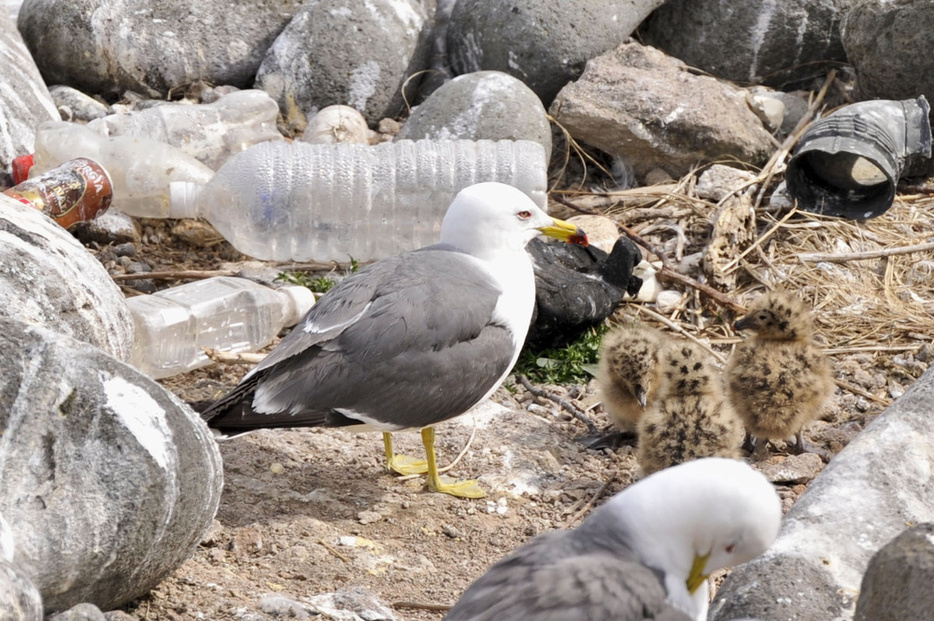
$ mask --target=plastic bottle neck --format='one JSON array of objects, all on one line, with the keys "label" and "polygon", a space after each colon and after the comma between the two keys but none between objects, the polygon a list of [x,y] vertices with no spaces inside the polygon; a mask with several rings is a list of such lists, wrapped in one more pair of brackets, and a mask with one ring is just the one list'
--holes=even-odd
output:
[{"label": "plastic bottle neck", "polygon": [[203,185],[194,182],[182,181],[174,181],[169,183],[169,212],[167,217],[172,218],[198,218],[202,216],[198,198],[204,187]]}]

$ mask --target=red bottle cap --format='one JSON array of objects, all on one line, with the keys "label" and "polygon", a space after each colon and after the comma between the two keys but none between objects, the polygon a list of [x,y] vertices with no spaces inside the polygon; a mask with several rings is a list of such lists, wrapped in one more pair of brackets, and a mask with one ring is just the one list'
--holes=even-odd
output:
[{"label": "red bottle cap", "polygon": [[29,171],[34,164],[34,154],[29,154],[16,157],[12,162],[12,175],[14,185],[17,185],[27,179]]}]

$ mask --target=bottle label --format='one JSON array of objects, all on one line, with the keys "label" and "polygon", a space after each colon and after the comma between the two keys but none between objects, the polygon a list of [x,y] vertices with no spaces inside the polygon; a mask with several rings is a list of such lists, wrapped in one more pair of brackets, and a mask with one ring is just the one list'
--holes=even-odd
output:
[{"label": "bottle label", "polygon": [[3,193],[29,206],[42,211],[66,229],[78,222],[90,220],[109,208],[112,198],[112,183],[106,170],[94,161],[84,158],[79,158],[64,163],[60,166],[32,179],[26,180]]}]

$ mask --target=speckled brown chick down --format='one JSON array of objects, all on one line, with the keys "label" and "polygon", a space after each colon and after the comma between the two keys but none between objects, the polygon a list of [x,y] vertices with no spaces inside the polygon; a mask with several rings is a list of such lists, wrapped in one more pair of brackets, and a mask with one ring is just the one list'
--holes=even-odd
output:
[{"label": "speckled brown chick down", "polygon": [[814,331],[811,313],[803,301],[784,292],[773,291],[756,300],[747,314],[734,324],[734,330],[749,330],[754,334],[735,348],[726,368],[728,398],[752,436],[772,440],[783,440],[795,435],[799,452],[803,449],[801,430],[809,422],[817,418],[835,388],[832,368],[828,359],[813,339]]},{"label": "speckled brown chick down", "polygon": [[649,405],[638,426],[638,443],[636,457],[644,473],[648,474],[679,463],[703,457],[739,457],[739,448],[744,435],[741,423],[724,396],[720,374],[711,362],[709,356],[697,345],[688,341],[673,341],[662,350],[660,363],[662,379],[658,399]]},{"label": "speckled brown chick down", "polygon": [[614,424],[621,430],[632,431],[642,416],[646,406],[656,395],[660,379],[659,353],[666,337],[659,331],[641,324],[633,323],[614,328],[604,336],[600,352],[597,379],[598,387],[603,405]]}]

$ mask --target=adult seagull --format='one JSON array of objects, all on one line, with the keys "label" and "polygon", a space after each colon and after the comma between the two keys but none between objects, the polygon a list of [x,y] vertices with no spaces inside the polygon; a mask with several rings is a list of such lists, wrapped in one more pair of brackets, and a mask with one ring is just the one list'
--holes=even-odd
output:
[{"label": "adult seagull", "polygon": [[[271,353],[234,388],[201,414],[210,426],[227,433],[274,427],[357,427],[383,431],[387,467],[402,474],[427,473],[428,490],[476,499],[485,495],[476,481],[443,481],[438,474],[434,450],[434,425],[469,411],[496,390],[514,366],[529,328],[535,298],[533,268],[524,246],[539,233],[586,246],[587,237],[579,227],[550,217],[519,189],[491,181],[470,186],[457,194],[442,221],[440,243],[378,261],[346,279],[329,291]],[[427,460],[423,462],[393,454],[390,431],[420,427]]]},{"label": "adult seagull", "polygon": [[628,487],[597,509],[575,529],[541,534],[502,560],[470,586],[445,617],[444,621],[706,621],[708,608],[708,576],[719,569],[743,563],[761,554],[774,542],[779,530],[782,513],[779,496],[767,479],[742,461],[724,458],[705,458],[664,469]]}]

